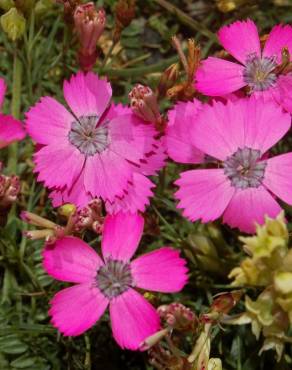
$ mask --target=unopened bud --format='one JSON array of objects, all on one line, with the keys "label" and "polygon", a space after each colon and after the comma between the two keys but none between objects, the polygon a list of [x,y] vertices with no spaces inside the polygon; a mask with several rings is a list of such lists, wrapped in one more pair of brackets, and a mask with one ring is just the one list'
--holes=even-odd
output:
[{"label": "unopened bud", "polygon": [[154,123],[158,122],[161,118],[158,105],[157,98],[154,93],[150,87],[139,84],[137,84],[132,90],[129,94],[130,104],[133,113],[147,122]]},{"label": "unopened bud", "polygon": [[64,204],[63,206],[59,207],[58,212],[61,216],[68,218],[69,218],[69,216],[76,212],[76,206],[73,204],[67,203],[69,204]]},{"label": "unopened bud", "polygon": [[88,2],[90,3],[80,5],[76,7],[74,14],[74,19],[75,29],[77,33],[79,40],[80,44],[79,57],[79,61],[80,65],[83,70],[90,70],[95,63],[97,58],[97,53],[96,46],[99,39],[104,30],[106,22],[106,15],[104,9],[97,10],[93,2]]},{"label": "unopened bud", "polygon": [[169,333],[169,329],[167,328],[168,329],[163,329],[150,336],[147,338],[140,344],[139,349],[142,351],[148,350],[152,347],[158,343]]},{"label": "unopened bud", "polygon": [[26,20],[22,14],[15,8],[11,8],[8,12],[1,16],[1,25],[4,31],[11,40],[14,41],[22,37],[25,31],[26,25]]}]

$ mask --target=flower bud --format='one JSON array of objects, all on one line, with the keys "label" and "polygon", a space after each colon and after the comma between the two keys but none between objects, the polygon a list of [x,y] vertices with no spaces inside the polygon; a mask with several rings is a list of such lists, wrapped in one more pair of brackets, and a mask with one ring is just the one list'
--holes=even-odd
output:
[{"label": "flower bud", "polygon": [[217,358],[210,358],[209,362],[208,360],[208,365],[207,370],[222,370],[222,364],[221,359]]},{"label": "flower bud", "polygon": [[154,93],[150,87],[139,84],[137,84],[132,90],[129,94],[130,104],[132,110],[134,114],[141,118],[146,122],[155,123],[160,120],[161,120],[161,116],[159,110],[157,99]]},{"label": "flower bud", "polygon": [[26,20],[22,14],[15,8],[11,8],[8,12],[1,16],[1,25],[4,31],[11,40],[14,41],[22,37],[25,31],[26,24]]},{"label": "flower bud", "polygon": [[121,34],[122,30],[128,26],[131,22],[135,16],[135,4],[136,0],[119,0],[116,5],[115,10],[115,27],[114,34],[113,38],[115,43],[119,41]]},{"label": "flower bud", "polygon": [[70,215],[76,212],[76,206],[74,204],[68,203],[60,207],[59,206],[58,213],[62,216],[69,218]]},{"label": "flower bud", "polygon": [[76,7],[74,14],[74,21],[75,29],[77,33],[80,44],[79,55],[79,61],[80,65],[83,70],[90,70],[95,63],[97,58],[97,53],[96,46],[99,39],[104,30],[106,22],[106,15],[103,9],[96,10],[95,6],[93,2],[88,2],[90,3],[80,5]]}]

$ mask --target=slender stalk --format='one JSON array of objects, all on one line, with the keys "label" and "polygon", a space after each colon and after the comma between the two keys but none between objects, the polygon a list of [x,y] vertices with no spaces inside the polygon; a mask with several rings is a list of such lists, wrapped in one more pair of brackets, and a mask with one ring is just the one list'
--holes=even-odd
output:
[{"label": "slender stalk", "polygon": [[[22,74],[22,64],[19,58],[16,50],[15,49],[14,58],[13,72],[12,93],[11,112],[14,117],[18,119],[20,118],[21,96]],[[8,166],[9,173],[12,173],[16,174],[17,172],[18,147],[19,145],[16,143],[10,145],[8,149],[9,153]]]},{"label": "slender stalk", "polygon": [[218,41],[216,35],[212,32],[207,29],[202,23],[195,20],[181,10],[177,7],[166,0],[153,0],[162,7],[167,10],[172,14],[176,16],[181,22],[182,23],[187,26],[191,29],[197,32],[199,32],[211,40],[217,43],[218,43]]}]

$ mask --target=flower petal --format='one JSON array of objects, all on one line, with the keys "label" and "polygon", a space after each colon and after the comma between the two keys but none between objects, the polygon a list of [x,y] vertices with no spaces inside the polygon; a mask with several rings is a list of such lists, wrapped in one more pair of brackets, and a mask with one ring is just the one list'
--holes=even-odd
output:
[{"label": "flower petal", "polygon": [[4,79],[0,78],[0,109],[1,109],[3,104],[6,91],[7,87]]},{"label": "flower petal", "polygon": [[7,116],[2,114],[0,114],[0,148],[1,148],[5,147],[13,142],[18,141],[24,139],[26,135],[21,122],[15,119],[11,116]]},{"label": "flower petal", "polygon": [[165,140],[169,157],[175,161],[181,163],[202,163],[204,160],[204,153],[194,146],[192,142],[190,133],[196,123],[196,117],[198,112],[202,105],[200,101],[196,99],[192,102],[185,103],[181,102],[176,104],[174,108],[168,112],[168,117],[169,121],[166,130],[166,136]]},{"label": "flower petal", "polygon": [[56,187],[61,188],[65,187],[71,188],[74,182],[79,176],[84,164],[85,158],[79,151],[77,148],[67,143],[55,143],[44,147],[34,154],[34,159],[36,166],[34,171],[39,173],[37,180],[39,181],[43,181],[47,187],[52,188]]},{"label": "flower petal", "polygon": [[123,158],[108,149],[103,152],[87,158],[84,168],[84,183],[86,191],[92,195],[92,197],[101,197],[105,200],[114,201],[116,196],[122,196],[132,176],[132,170],[130,164]]},{"label": "flower petal", "polygon": [[152,150],[152,145],[154,141],[154,137],[157,133],[153,126],[142,123],[143,121],[131,114],[126,114],[112,119],[109,126],[109,134],[111,143],[109,149],[111,151],[125,159],[139,165],[140,160],[144,158],[145,154]]},{"label": "flower petal", "polygon": [[186,267],[186,261],[179,256],[179,251],[168,247],[165,247],[145,254],[131,262],[131,270],[134,281],[137,287],[147,290],[162,292],[177,292],[181,290],[186,283],[188,278],[187,274],[188,270]]},{"label": "flower petal", "polygon": [[232,227],[236,227],[247,233],[255,233],[255,223],[262,224],[265,222],[265,217],[266,215],[274,219],[280,212],[281,208],[269,192],[262,186],[257,188],[250,188],[242,190],[238,190],[230,202],[223,216],[223,221]]},{"label": "flower petal", "polygon": [[280,106],[273,101],[266,101],[260,97],[256,97],[252,96],[251,98],[237,102],[236,104],[243,109],[243,115],[245,118],[245,146],[254,149],[258,149],[263,154],[279,141],[287,132],[289,130],[291,123],[291,119],[290,114],[283,112]]},{"label": "flower petal", "polygon": [[93,198],[90,193],[86,192],[84,184],[84,171],[82,171],[70,189],[66,188],[62,189],[56,189],[51,192],[49,196],[52,201],[53,207],[58,207],[66,203],[72,203],[78,208],[82,208],[86,206]]},{"label": "flower petal", "polygon": [[125,261],[129,261],[137,249],[143,232],[144,220],[142,216],[135,214],[124,213],[120,212],[115,215],[107,215],[105,219],[102,238],[102,252],[104,259],[110,258]]},{"label": "flower petal", "polygon": [[268,159],[264,177],[263,184],[272,192],[287,203],[292,205],[292,153],[287,153]]},{"label": "flower petal", "polygon": [[48,97],[44,97],[26,113],[26,129],[31,138],[39,144],[44,144],[42,145],[57,143],[67,140],[68,133],[70,130],[72,122],[76,120],[72,114],[68,112],[66,108],[53,98]]},{"label": "flower petal", "polygon": [[178,208],[184,208],[183,215],[193,221],[201,219],[203,223],[215,220],[221,216],[231,199],[235,191],[235,189],[230,185],[230,181],[225,177],[223,169],[205,169],[201,170],[193,170],[184,172],[180,174],[180,179],[174,183],[180,187],[175,196],[179,201]]},{"label": "flower petal", "polygon": [[244,147],[245,129],[245,116],[242,107],[244,99],[236,102],[229,101],[225,104],[218,101],[214,101],[212,106],[206,104],[198,114],[197,118],[197,122],[191,133],[194,144],[203,152],[212,157],[222,160],[224,160],[238,149]]},{"label": "flower petal", "polygon": [[82,72],[79,72],[71,77],[70,81],[65,81],[63,86],[64,96],[68,104],[72,111],[77,117],[93,115],[101,116],[106,109],[110,101],[112,94],[112,90],[110,84],[105,79],[101,79],[91,71],[86,74]]},{"label": "flower petal", "polygon": [[276,101],[287,111],[291,114],[292,114],[292,92],[291,94],[292,88],[292,74],[287,74],[289,75],[280,75],[277,81],[277,85],[275,89],[276,90],[274,94],[273,94]]},{"label": "flower petal", "polygon": [[103,263],[101,259],[95,251],[87,243],[76,237],[69,236],[58,240],[53,244],[48,244],[43,251],[43,266],[47,273],[56,279],[68,282],[80,283],[91,282],[93,281],[99,268]]},{"label": "flower petal", "polygon": [[156,311],[152,305],[138,293],[132,289],[129,290],[113,299],[110,303],[110,313],[113,335],[120,347],[133,350],[137,350],[142,342],[149,336],[155,333],[160,328],[159,317]]},{"label": "flower petal", "polygon": [[222,45],[232,56],[243,64],[245,64],[247,57],[251,54],[255,54],[260,57],[261,53],[260,41],[257,28],[254,22],[249,19],[245,21],[237,21],[229,25],[223,27],[219,30],[218,35],[219,40]]},{"label": "flower petal", "polygon": [[196,73],[196,81],[195,86],[197,90],[206,95],[211,96],[220,96],[228,94],[238,90],[247,85],[243,77],[244,68],[242,65],[235,63],[222,59],[214,57],[210,57],[200,63],[201,64]]},{"label": "flower petal", "polygon": [[132,181],[129,183],[124,195],[120,197],[116,197],[113,202],[106,201],[106,209],[109,214],[115,214],[119,212],[124,212],[136,213],[137,211],[144,212],[146,207],[150,203],[149,198],[153,196],[153,191],[152,193],[151,188],[156,187],[148,178],[143,175],[139,173],[134,173]]},{"label": "flower petal", "polygon": [[90,283],[80,284],[64,289],[57,293],[50,302],[51,306],[49,313],[52,318],[51,323],[62,333],[66,336],[76,336],[81,334],[90,328],[97,322],[104,312],[109,302],[97,288]]},{"label": "flower petal", "polygon": [[140,161],[138,170],[137,168],[135,169],[144,175],[149,176],[156,175],[158,171],[164,167],[166,159],[167,159],[166,148],[164,137],[163,137],[158,140],[155,140],[152,145],[151,149],[149,152],[145,153],[145,157]]},{"label": "flower petal", "polygon": [[282,62],[282,58],[281,54],[283,47],[287,47],[292,56],[292,25],[284,25],[280,24],[275,26],[274,26],[269,35],[264,47],[263,56],[270,57],[276,56],[279,64]]}]

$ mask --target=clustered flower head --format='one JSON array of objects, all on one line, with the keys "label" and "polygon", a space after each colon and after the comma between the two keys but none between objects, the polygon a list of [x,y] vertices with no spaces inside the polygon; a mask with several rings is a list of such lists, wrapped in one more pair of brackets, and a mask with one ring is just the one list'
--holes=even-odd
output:
[{"label": "clustered flower head", "polygon": [[255,300],[252,300],[246,293],[245,298],[245,307],[246,311],[238,317],[229,319],[229,323],[238,324],[251,324],[254,335],[259,339],[261,332],[265,339],[260,352],[271,349],[276,351],[278,360],[281,359],[284,348],[285,342],[290,342],[288,335],[289,324],[292,325],[292,250],[289,246],[289,242],[287,226],[284,217],[284,213],[281,213],[276,219],[266,218],[266,223],[262,226],[258,225],[256,235],[251,237],[243,237],[239,238],[244,242],[244,250],[248,253],[249,257],[244,258],[239,267],[235,267],[230,273],[229,277],[233,280],[232,285],[237,286],[248,286],[261,287],[261,292]]}]

